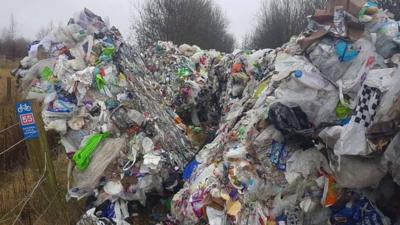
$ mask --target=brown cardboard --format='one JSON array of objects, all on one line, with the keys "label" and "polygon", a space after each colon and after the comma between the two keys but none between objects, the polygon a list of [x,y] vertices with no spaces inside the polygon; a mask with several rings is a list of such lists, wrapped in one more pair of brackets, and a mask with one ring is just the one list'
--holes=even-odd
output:
[{"label": "brown cardboard", "polygon": [[303,38],[297,41],[297,42],[303,50],[305,50],[314,43],[321,40],[327,33],[328,35],[328,31],[322,30],[315,32],[308,37]]},{"label": "brown cardboard", "polygon": [[204,202],[204,208],[208,206],[209,207],[211,207],[217,210],[219,210],[221,211],[225,209],[225,200],[221,198],[215,198],[208,194],[205,199]]},{"label": "brown cardboard", "polygon": [[[361,24],[354,21],[350,18],[346,18],[346,25],[348,29],[348,36],[350,40],[355,41],[362,37],[362,36],[364,32],[364,26]],[[310,18],[321,25],[329,26],[333,26],[333,14],[329,11],[329,7],[328,10],[316,10],[315,14]],[[314,33],[308,37],[301,39],[297,42],[301,47],[304,51],[305,50],[315,42],[318,41],[325,36],[328,32],[323,30]],[[333,0],[334,3],[336,1],[334,0]],[[329,2],[332,4],[332,1]],[[331,7],[331,5],[328,6]],[[334,4],[333,7],[335,7]]]},{"label": "brown cardboard", "polygon": [[320,24],[331,24],[333,20],[333,15],[327,10],[318,10],[318,8],[315,12],[315,14],[310,18]]},{"label": "brown cardboard", "polygon": [[328,10],[331,15],[335,14],[334,13],[334,10],[336,6],[343,6],[345,10],[345,11],[358,18],[358,15],[362,8],[367,2],[368,1],[362,0],[329,0],[328,5]]},{"label": "brown cardboard", "polygon": [[359,29],[351,27],[349,27],[348,31],[348,35],[351,40],[354,41],[355,41],[359,39],[363,36],[364,32],[364,30],[363,29]]}]

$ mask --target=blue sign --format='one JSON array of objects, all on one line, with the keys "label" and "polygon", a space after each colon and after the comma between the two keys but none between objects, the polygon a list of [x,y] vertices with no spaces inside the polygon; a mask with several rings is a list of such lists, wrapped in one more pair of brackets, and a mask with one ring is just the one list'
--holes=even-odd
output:
[{"label": "blue sign", "polygon": [[32,102],[28,101],[24,102],[20,102],[16,104],[16,109],[20,124],[23,134],[25,140],[32,140],[37,139],[39,138],[38,131],[36,125],[34,116],[32,110]]}]

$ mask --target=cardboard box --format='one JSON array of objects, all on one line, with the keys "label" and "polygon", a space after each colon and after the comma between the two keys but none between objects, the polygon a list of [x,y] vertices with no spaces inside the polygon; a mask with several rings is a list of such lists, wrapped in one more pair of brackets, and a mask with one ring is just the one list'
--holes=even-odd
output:
[{"label": "cardboard box", "polygon": [[304,51],[305,50],[314,43],[319,41],[328,34],[328,31],[322,30],[319,31],[312,34],[308,37],[303,38],[298,40],[297,42],[301,47]]},{"label": "cardboard box", "polygon": [[333,20],[333,14],[332,14],[327,10],[322,10],[318,9],[314,12],[316,13],[310,18],[320,24],[331,24]]},{"label": "cardboard box", "polygon": [[329,0],[328,5],[328,10],[331,15],[335,14],[334,13],[335,7],[339,6],[343,6],[345,10],[345,11],[358,18],[358,15],[363,6],[368,2],[364,0]]}]

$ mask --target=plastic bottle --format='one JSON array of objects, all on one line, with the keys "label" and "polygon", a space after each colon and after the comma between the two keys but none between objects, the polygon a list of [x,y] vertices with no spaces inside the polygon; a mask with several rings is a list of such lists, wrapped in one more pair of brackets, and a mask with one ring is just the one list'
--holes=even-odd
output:
[{"label": "plastic bottle", "polygon": [[327,81],[317,73],[304,72],[300,70],[296,70],[292,72],[293,76],[301,83],[306,86],[313,89],[325,89],[330,85],[328,81]]}]

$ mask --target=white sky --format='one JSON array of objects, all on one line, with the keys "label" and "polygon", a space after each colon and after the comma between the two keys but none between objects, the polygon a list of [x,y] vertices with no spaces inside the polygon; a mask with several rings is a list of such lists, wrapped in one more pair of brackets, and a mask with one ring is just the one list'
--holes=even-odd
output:
[{"label": "white sky", "polygon": [[[124,37],[128,37],[130,24],[132,21],[132,14],[134,11],[134,6],[145,0],[0,0],[1,5],[0,10],[0,31],[9,24],[11,12],[13,13],[17,23],[18,35],[33,39],[40,28],[47,25],[52,21],[56,25],[60,23],[66,24],[71,16],[76,12],[86,7],[102,17],[108,17],[112,25],[116,25],[124,35]],[[221,8],[229,21],[229,31],[233,33],[238,41],[240,42],[244,35],[251,30],[255,22],[257,10],[261,0],[214,0]]]}]

